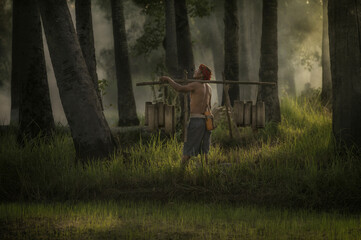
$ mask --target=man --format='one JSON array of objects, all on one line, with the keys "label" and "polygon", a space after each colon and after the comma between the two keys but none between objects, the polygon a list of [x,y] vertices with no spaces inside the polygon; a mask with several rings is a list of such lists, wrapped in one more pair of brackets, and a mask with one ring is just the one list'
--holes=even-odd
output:
[{"label": "man", "polygon": [[[204,154],[206,163],[208,163],[208,159],[207,155],[209,151],[210,141],[212,140],[210,139],[211,131],[206,130],[205,117],[204,113],[211,110],[211,102],[212,90],[209,84],[196,82],[192,82],[186,85],[181,85],[175,82],[171,78],[166,76],[163,76],[158,79],[164,82],[168,82],[170,86],[174,88],[176,91],[185,93],[190,92],[190,120],[188,124],[187,131],[187,139],[184,143],[182,163],[182,167],[186,167],[191,156],[196,156],[199,154]],[[200,64],[199,68],[194,72],[193,78],[201,80],[210,80],[211,75],[211,71],[205,64]]]}]

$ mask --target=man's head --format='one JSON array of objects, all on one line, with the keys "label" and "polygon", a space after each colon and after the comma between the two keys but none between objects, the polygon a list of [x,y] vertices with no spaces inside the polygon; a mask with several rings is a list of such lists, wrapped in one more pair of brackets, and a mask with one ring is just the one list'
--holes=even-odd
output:
[{"label": "man's head", "polygon": [[205,65],[204,64],[200,64],[199,68],[194,72],[194,76],[193,77],[197,79],[208,80],[210,80],[211,76],[211,74],[212,74],[210,69]]}]

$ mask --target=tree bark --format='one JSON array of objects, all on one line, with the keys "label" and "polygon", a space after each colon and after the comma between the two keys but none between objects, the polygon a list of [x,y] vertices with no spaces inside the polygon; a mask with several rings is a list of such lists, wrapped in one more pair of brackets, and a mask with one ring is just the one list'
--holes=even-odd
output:
[{"label": "tree bark", "polygon": [[322,87],[321,98],[323,105],[327,106],[331,103],[332,95],[332,81],[331,76],[330,55],[329,41],[328,26],[328,14],[327,12],[328,0],[323,0],[323,26],[322,47]]},{"label": "tree bark", "polygon": [[20,127],[18,137],[19,142],[22,143],[25,139],[29,140],[38,136],[50,136],[55,128],[50,99],[44,53],[40,15],[35,0],[13,0],[13,36],[12,77],[14,82],[18,83],[20,89],[17,101],[19,102],[19,123]]},{"label": "tree bark", "polygon": [[[265,82],[278,82],[278,49],[277,26],[277,0],[263,0],[263,13],[262,26],[261,49],[261,53],[260,68],[259,73],[260,81]],[[277,123],[281,122],[280,106],[278,92],[278,85],[274,86],[259,86],[258,97],[258,101],[264,101],[266,110],[266,122],[272,121]]]},{"label": "tree bark", "polygon": [[[224,33],[224,25],[222,22],[224,15],[224,4],[220,1],[214,1],[214,5],[215,9],[214,11],[214,15],[211,19],[210,25],[215,27],[210,28],[212,34],[210,39],[211,43],[212,54],[214,65],[214,75],[216,80],[223,80],[222,74],[224,71],[224,37],[223,39]],[[222,104],[223,90],[223,85],[218,83],[217,87],[218,104],[220,105]]]},{"label": "tree bark", "polygon": [[117,81],[118,95],[118,115],[119,117],[118,126],[124,126],[139,125],[139,120],[137,116],[135,100],[133,92],[132,82],[130,68],[127,39],[126,35],[124,13],[123,4],[123,0],[111,0],[112,16],[114,43],[115,60]]},{"label": "tree bark", "polygon": [[172,77],[177,77],[178,67],[178,62],[177,43],[176,26],[175,19],[175,15],[174,0],[165,0],[166,30],[166,64],[165,64],[168,70]]},{"label": "tree bark", "polygon": [[98,78],[96,68],[96,60],[94,44],[94,37],[93,30],[92,17],[91,0],[75,0],[76,25],[76,29],[80,45],[82,50],[83,56],[86,62],[89,73],[92,78],[92,81],[98,97],[100,103],[102,107],[102,100],[98,84]]},{"label": "tree bark", "polygon": [[186,2],[185,0],[175,0],[174,3],[176,19],[176,24],[177,44],[178,54],[179,74],[178,72],[179,77],[183,77],[183,72],[185,69],[188,73],[188,78],[192,78],[194,70],[194,59],[192,47],[191,37],[188,19],[188,16]]},{"label": "tree bark", "polygon": [[[251,81],[255,82],[259,81],[260,58],[261,54],[260,52],[261,46],[262,24],[262,13],[263,5],[262,0],[253,0],[250,5],[251,9],[246,13],[250,15],[251,23],[249,27],[250,36],[249,41],[250,42],[249,49],[252,50],[248,52],[250,61],[250,66],[249,64],[250,70],[249,74]],[[251,99],[256,102],[258,93],[258,86],[252,85],[251,88]]]},{"label": "tree bark", "polygon": [[88,71],[74,27],[66,0],[38,0],[38,2],[52,62],[64,111],[70,128],[76,151],[77,157],[84,159],[100,158],[108,156],[115,151],[115,146],[113,138],[103,113],[94,88],[91,77]]},{"label": "tree bark", "polygon": [[[193,76],[195,66],[194,65],[194,57],[192,47],[191,37],[188,19],[188,13],[186,4],[186,0],[176,0],[174,1],[176,28],[177,41],[178,59],[178,74],[177,74],[179,78],[184,78],[184,70],[186,70],[188,78],[192,78]],[[184,98],[184,94],[179,94],[179,98],[181,107],[181,113],[180,120],[184,119],[184,113],[190,113],[188,108],[186,112],[184,108],[185,103]],[[189,94],[186,94],[189,102]],[[185,117],[188,119],[188,115]]]},{"label": "tree bark", "polygon": [[346,0],[342,1],[336,0],[329,0],[328,12],[329,22],[330,52],[332,80],[332,91],[333,101],[332,105],[333,111],[333,133],[338,143],[345,147],[350,148],[354,145],[361,147],[361,80],[361,33],[361,0]]},{"label": "tree bark", "polygon": [[[249,24],[248,15],[246,11],[246,0],[241,0],[240,2],[239,0],[240,8],[239,6],[240,18],[240,58],[239,77],[240,81],[250,81],[249,70],[250,63],[249,54],[249,50],[248,46],[251,44],[248,42],[250,32],[247,29],[246,25]],[[253,86],[249,86],[245,85],[240,88],[240,99],[243,100],[252,100],[251,97],[251,87]]]},{"label": "tree bark", "polygon": [[16,19],[21,18],[21,12],[17,12],[16,3],[13,2],[13,16],[13,20],[12,43],[12,50],[11,83],[11,106],[10,123],[13,125],[19,125],[19,117],[20,95],[21,90],[20,85],[20,79],[24,77],[20,76],[24,73],[16,70],[21,67],[21,63],[17,63],[16,57],[21,54],[20,48],[17,48],[17,41],[21,41],[18,43],[21,44],[22,35],[22,31],[19,29],[22,27],[22,23],[20,19],[18,20]]},{"label": "tree bark", "polygon": [[[226,80],[230,80],[239,81],[239,45],[238,47],[239,41],[239,30],[238,9],[236,0],[225,0],[224,5],[225,10],[224,15],[225,30],[224,41],[224,53],[225,51],[224,59],[225,57],[224,64],[224,74]],[[229,91],[229,95],[232,106],[234,101],[235,100],[239,100],[239,85],[231,85]],[[222,104],[226,102],[223,96]]]}]

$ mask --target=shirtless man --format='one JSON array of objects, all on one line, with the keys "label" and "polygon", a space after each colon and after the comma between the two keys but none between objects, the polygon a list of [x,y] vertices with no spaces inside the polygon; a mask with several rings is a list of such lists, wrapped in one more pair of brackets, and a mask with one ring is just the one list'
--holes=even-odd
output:
[{"label": "shirtless man", "polygon": [[[208,159],[207,155],[208,153],[211,140],[210,138],[211,132],[206,129],[205,121],[205,117],[204,113],[211,110],[211,102],[212,90],[209,84],[196,82],[192,82],[186,85],[181,85],[175,82],[171,78],[166,76],[163,76],[158,79],[164,82],[168,82],[170,86],[174,88],[176,91],[185,93],[190,92],[190,120],[188,124],[187,131],[187,139],[184,143],[182,163],[182,167],[186,167],[191,156],[196,156],[199,154],[204,154],[206,162],[208,164]],[[194,72],[193,78],[203,80],[210,80],[211,75],[211,71],[208,67],[203,64],[201,64],[198,69]]]}]

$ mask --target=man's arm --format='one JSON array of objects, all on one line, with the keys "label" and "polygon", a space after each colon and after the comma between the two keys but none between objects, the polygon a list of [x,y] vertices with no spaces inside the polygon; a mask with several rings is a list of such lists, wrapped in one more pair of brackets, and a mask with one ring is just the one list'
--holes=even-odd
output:
[{"label": "man's arm", "polygon": [[189,92],[194,90],[197,83],[195,82],[190,83],[186,85],[181,85],[177,83],[169,77],[165,76],[163,76],[159,78],[159,80],[164,82],[168,82],[170,86],[176,90],[176,91],[181,92]]}]

